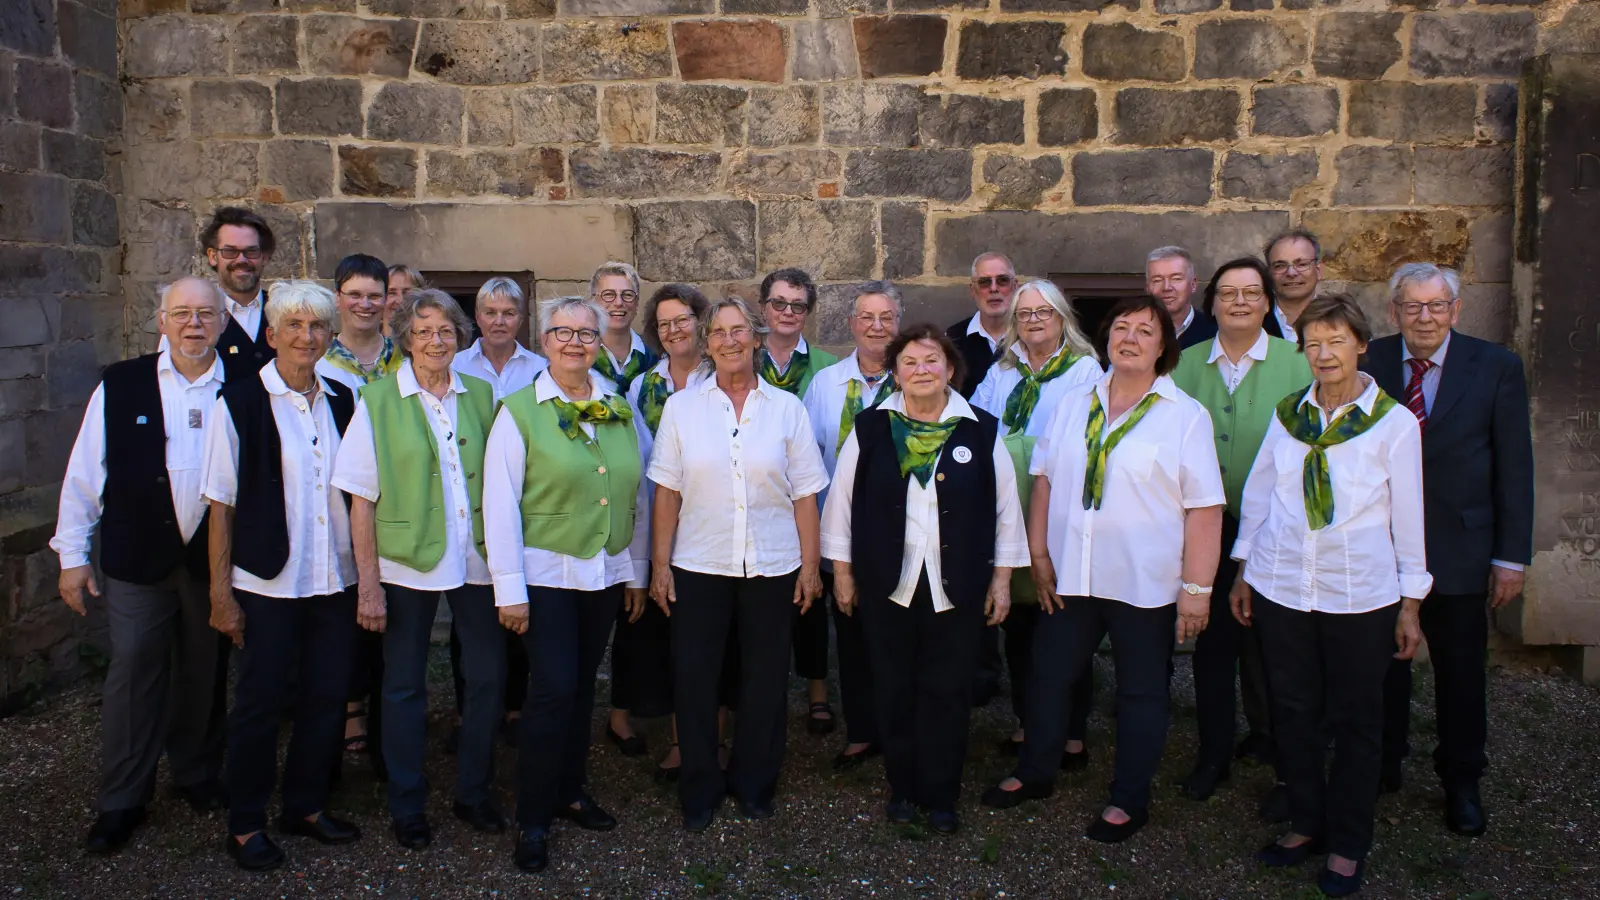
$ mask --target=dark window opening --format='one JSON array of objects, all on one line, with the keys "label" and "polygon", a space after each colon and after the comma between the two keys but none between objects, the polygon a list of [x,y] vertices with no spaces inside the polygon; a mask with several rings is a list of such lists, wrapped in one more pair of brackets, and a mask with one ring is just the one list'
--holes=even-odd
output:
[{"label": "dark window opening", "polygon": [[1146,293],[1144,276],[1137,274],[1052,274],[1049,279],[1061,289],[1078,317],[1080,328],[1093,340],[1098,333],[1106,314],[1119,299]]},{"label": "dark window opening", "polygon": [[518,334],[518,340],[525,346],[531,346],[529,340],[532,318],[536,305],[534,290],[535,280],[533,272],[445,271],[426,271],[421,274],[434,287],[452,296],[473,321],[472,338],[475,342],[481,335],[475,319],[477,293],[484,283],[492,277],[503,276],[515,281],[523,293],[528,313]]}]

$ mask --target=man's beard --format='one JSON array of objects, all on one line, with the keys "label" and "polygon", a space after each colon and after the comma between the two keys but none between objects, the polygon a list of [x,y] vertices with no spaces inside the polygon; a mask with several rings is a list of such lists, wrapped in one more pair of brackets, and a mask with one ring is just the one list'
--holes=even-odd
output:
[{"label": "man's beard", "polygon": [[222,277],[223,284],[230,292],[239,293],[252,292],[258,290],[261,277],[259,270],[246,270],[230,268],[224,270]]}]

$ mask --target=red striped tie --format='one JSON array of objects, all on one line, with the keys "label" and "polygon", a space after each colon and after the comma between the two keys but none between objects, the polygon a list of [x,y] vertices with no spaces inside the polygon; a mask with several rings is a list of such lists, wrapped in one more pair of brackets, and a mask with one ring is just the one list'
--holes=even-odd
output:
[{"label": "red striped tie", "polygon": [[1411,358],[1406,360],[1410,370],[1410,378],[1407,385],[1404,400],[1405,404],[1415,416],[1420,426],[1425,430],[1427,425],[1427,413],[1423,385],[1425,374],[1435,365],[1429,360]]}]

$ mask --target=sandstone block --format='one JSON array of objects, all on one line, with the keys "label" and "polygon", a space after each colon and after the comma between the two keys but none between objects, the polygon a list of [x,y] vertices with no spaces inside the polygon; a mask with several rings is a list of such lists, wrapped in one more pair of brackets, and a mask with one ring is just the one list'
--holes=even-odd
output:
[{"label": "sandstone block", "polygon": [[1213,155],[1211,151],[1200,149],[1154,149],[1148,150],[1105,152],[1079,152],[1072,159],[1075,203],[1082,206],[1105,205],[1152,205],[1201,206],[1209,202],[1212,192]]},{"label": "sandstone block", "polygon": [[[96,252],[41,246],[0,246],[0,283],[6,283],[10,290],[21,294],[64,293],[80,293],[99,287],[103,266],[101,258]],[[24,320],[22,312],[12,315],[5,307],[14,307],[31,302],[20,298],[14,301],[0,298],[0,310],[8,327],[0,332],[0,346],[25,346],[24,341],[33,336],[34,327]],[[30,343],[46,343],[50,338],[47,329],[44,338]]]},{"label": "sandstone block", "polygon": [[508,90],[478,90],[467,92],[467,139],[469,144],[508,146],[514,142],[514,111],[513,94]]},{"label": "sandstone block", "polygon": [[1222,4],[1222,0],[1155,0],[1154,7],[1156,12],[1163,15],[1176,14],[1189,14],[1205,12],[1219,8]]},{"label": "sandstone block", "polygon": [[1512,240],[1513,218],[1510,213],[1490,213],[1479,218],[1472,224],[1469,234],[1469,258],[1467,275],[1475,282],[1510,282],[1512,278],[1513,259]]},{"label": "sandstone block", "polygon": [[862,77],[920,76],[934,74],[942,70],[947,21],[943,16],[909,15],[857,17],[852,24]]},{"label": "sandstone block", "polygon": [[1600,5],[1588,3],[1578,3],[1568,7],[1559,23],[1544,30],[1540,36],[1543,53],[1593,53],[1595,47],[1600,45]]},{"label": "sandstone block", "polygon": [[672,36],[680,75],[684,81],[715,80],[739,80],[773,82],[783,82],[787,53],[784,29],[772,21],[738,21],[708,20],[691,22],[681,21],[673,23]]},{"label": "sandstone block", "polygon": [[[132,19],[168,13],[182,13],[188,10],[187,0],[120,0],[115,11],[121,19]],[[349,0],[353,9],[354,0]]]},{"label": "sandstone block", "polygon": [[[501,12],[510,12],[511,4],[501,5],[488,0],[366,0],[361,4],[369,13],[411,19],[469,19],[474,20],[499,19]],[[351,0],[286,0],[287,3],[308,3],[323,7],[337,7],[332,11],[355,12],[355,3]]]},{"label": "sandstone block", "polygon": [[96,138],[109,139],[121,134],[123,122],[123,92],[120,84],[92,73],[79,71],[74,74],[73,85],[73,101],[76,113],[76,131]]},{"label": "sandstone block", "polygon": [[72,239],[75,244],[106,247],[116,247],[119,242],[119,233],[116,198],[111,193],[95,185],[78,183],[72,186],[71,201]]},{"label": "sandstone block", "polygon": [[362,112],[362,83],[356,79],[320,79],[300,80],[280,79],[276,86],[276,115],[279,133],[290,135],[360,135],[363,129]]},{"label": "sandstone block", "polygon": [[124,30],[123,59],[124,72],[132,78],[221,75],[227,73],[228,51],[225,22],[211,20],[162,16],[131,21]]},{"label": "sandstone block", "polygon": [[6,119],[15,118],[15,69],[11,55],[0,51],[0,116]]},{"label": "sandstone block", "polygon": [[547,19],[555,15],[556,9],[556,0],[505,0],[501,9],[505,18],[509,20],[518,19]]},{"label": "sandstone block", "polygon": [[191,134],[197,137],[228,135],[259,136],[272,134],[272,92],[266,85],[240,80],[198,81],[191,86],[190,125]]},{"label": "sandstone block", "polygon": [[200,198],[231,199],[253,198],[257,184],[259,143],[244,141],[195,141],[171,145],[145,144],[129,148],[123,166],[126,197],[144,200],[188,200]]},{"label": "sandstone block", "polygon": [[759,271],[790,267],[800,267],[818,279],[866,278],[871,275],[876,263],[876,216],[871,200],[804,200],[800,201],[765,201],[758,206],[759,238]]},{"label": "sandstone block", "polygon": [[923,94],[921,89],[910,85],[852,82],[824,87],[822,98],[823,141],[828,144],[838,146],[906,147],[915,143],[918,131],[918,114]]},{"label": "sandstone block", "polygon": [[1146,30],[1125,22],[1103,24],[1091,22],[1086,28],[1083,40],[1083,72],[1091,78],[1110,81],[1143,80],[1174,82],[1182,80],[1186,73],[1184,39],[1178,34],[1162,30]]},{"label": "sandstone block", "polygon": [[389,147],[365,147],[341,145],[338,150],[340,164],[341,192],[346,195],[376,197],[408,197],[416,194],[416,167],[415,151],[407,148]]},{"label": "sandstone block", "polygon": [[1416,149],[1416,203],[1421,204],[1459,206],[1508,206],[1512,205],[1515,168],[1514,147],[1507,145],[1455,148],[1425,147]]},{"label": "sandstone block", "polygon": [[1262,79],[1305,62],[1308,42],[1304,28],[1296,22],[1246,18],[1205,21],[1196,30],[1194,73],[1198,79],[1231,78]]},{"label": "sandstone block", "polygon": [[370,19],[339,15],[314,15],[303,18],[308,62],[313,73],[328,75],[374,75],[391,78],[405,78],[409,74],[418,28],[416,21],[389,19]]},{"label": "sandstone block", "polygon": [[[1119,7],[1134,11],[1138,9],[1138,0],[1001,0],[1001,10],[1005,12],[1040,12],[1064,14],[1090,12]],[[902,4],[896,3],[896,10],[900,9]],[[985,4],[976,4],[981,8]]]},{"label": "sandstone block", "polygon": [[809,0],[722,0],[722,14],[729,15],[799,16],[805,15],[809,8]]},{"label": "sandstone block", "polygon": [[76,65],[110,78],[117,76],[117,26],[115,18],[69,0],[60,0],[57,10],[62,53]]},{"label": "sandstone block", "polygon": [[1021,21],[987,22],[969,20],[962,26],[957,64],[957,77],[973,80],[1008,78],[1032,79],[1065,73],[1068,55],[1063,45],[1066,24],[1058,21]]},{"label": "sandstone block", "polygon": [[0,206],[0,240],[52,243],[66,243],[71,238],[71,218],[68,203],[68,181],[55,176],[0,173],[0,196],[7,198]]},{"label": "sandstone block", "polygon": [[[129,144],[180,139],[186,136],[188,120],[187,109],[182,87],[169,83],[134,81],[127,86],[125,103],[127,112],[125,138]],[[359,86],[356,96],[359,103]],[[356,119],[359,124],[359,108]]]},{"label": "sandstone block", "polygon": [[846,196],[918,197],[955,203],[966,200],[972,192],[972,153],[966,150],[877,149],[852,151],[846,161],[844,192]]},{"label": "sandstone block", "polygon": [[257,13],[272,10],[276,5],[275,0],[192,0],[190,7],[192,12],[199,14],[228,14]]},{"label": "sandstone block", "polygon": [[1069,146],[1089,141],[1098,136],[1098,99],[1093,89],[1066,88],[1041,90],[1038,103],[1038,141],[1043,146]]},{"label": "sandstone block", "polygon": [[453,87],[416,83],[390,83],[382,86],[373,100],[367,114],[367,137],[379,140],[440,144],[461,144],[464,103],[461,91]]},{"label": "sandstone block", "polygon": [[100,141],[67,132],[44,130],[41,134],[41,147],[44,170],[71,178],[98,181],[105,177],[105,145]]},{"label": "sandstone block", "polygon": [[235,74],[255,74],[273,72],[296,72],[299,68],[298,38],[301,16],[252,16],[241,19],[236,25],[231,43],[233,54],[233,70]]},{"label": "sandstone block", "polygon": [[50,56],[53,52],[58,27],[53,3],[49,0],[14,0],[5,4],[0,4],[0,46],[37,56]]},{"label": "sandstone block", "polygon": [[1348,131],[1352,137],[1371,137],[1421,143],[1467,140],[1473,136],[1476,113],[1476,89],[1469,84],[1414,84],[1395,82],[1358,82],[1351,85],[1349,98]]},{"label": "sandstone block", "polygon": [[1428,210],[1383,211],[1307,210],[1303,219],[1304,226],[1318,235],[1322,243],[1325,274],[1330,279],[1377,282],[1386,281],[1401,263],[1419,260],[1426,260],[1457,268],[1465,259],[1468,242],[1468,218],[1457,213]]},{"label": "sandstone block", "polygon": [[1024,139],[1024,101],[976,95],[948,94],[923,96],[919,119],[920,143],[926,147],[971,147],[983,144],[1022,144]]},{"label": "sandstone block", "polygon": [[276,188],[286,202],[294,202],[318,199],[332,194],[333,170],[333,154],[328,144],[321,141],[299,140],[280,140],[264,143],[261,160],[263,186]]},{"label": "sandstone block", "polygon": [[1344,206],[1402,206],[1411,203],[1413,157],[1411,148],[1404,146],[1350,146],[1340,150],[1336,158],[1337,180],[1333,196],[1334,204]]},{"label": "sandstone block", "polygon": [[825,18],[820,20],[796,22],[793,26],[795,46],[793,69],[793,78],[797,81],[828,81],[856,78],[859,70],[850,20],[842,18]]},{"label": "sandstone block", "polygon": [[546,81],[557,82],[661,78],[671,76],[674,71],[665,23],[655,21],[623,24],[604,21],[584,22],[554,22],[543,25],[542,49],[543,71]]},{"label": "sandstone block", "polygon": [[528,88],[517,90],[513,97],[516,142],[534,144],[588,142],[597,141],[599,132],[596,88],[588,85]]},{"label": "sandstone block", "polygon": [[816,196],[819,184],[823,182],[836,182],[840,177],[841,163],[837,153],[819,148],[797,148],[779,151],[748,153],[734,160],[728,175],[728,187],[732,191],[745,195],[810,198]]},{"label": "sandstone block", "polygon": [[755,205],[745,201],[714,201],[682,201],[638,204],[635,208],[637,266],[642,279],[654,282],[681,281],[692,282],[719,279],[747,279],[756,275]]},{"label": "sandstone block", "polygon": [[539,68],[538,61],[540,24],[532,22],[523,23],[444,21],[429,21],[422,30],[416,57],[416,66],[428,75],[446,82],[469,85],[523,83],[536,80]]},{"label": "sandstone block", "polygon": [[749,107],[748,141],[752,146],[767,147],[812,143],[818,139],[821,127],[819,94],[816,88],[804,85],[778,88],[756,88],[751,91]]},{"label": "sandstone block", "polygon": [[1006,154],[990,154],[984,159],[983,176],[986,185],[993,189],[993,194],[987,206],[991,208],[1032,208],[1041,202],[1046,192],[1059,183],[1065,171],[1060,158],[1052,155],[1030,159]]},{"label": "sandstone block", "polygon": [[639,199],[662,196],[699,194],[717,182],[720,171],[720,155],[716,153],[690,153],[638,148],[618,148],[606,149],[586,147],[572,152],[570,159],[572,182],[579,197]]},{"label": "sandstone block", "polygon": [[566,17],[602,17],[615,16],[630,17],[709,14],[716,12],[714,0],[561,0],[556,4],[560,15]]},{"label": "sandstone block", "polygon": [[666,143],[738,145],[743,141],[748,92],[744,89],[717,85],[683,84],[658,84],[655,89],[655,140]]},{"label": "sandstone block", "polygon": [[1538,33],[1538,22],[1532,12],[1502,13],[1424,14],[1414,20],[1411,40],[1410,67],[1413,74],[1424,77],[1518,76],[1524,62],[1533,54]]},{"label": "sandstone block", "polygon": [[1315,180],[1318,170],[1318,160],[1315,152],[1309,150],[1293,153],[1271,154],[1257,154],[1229,152],[1224,159],[1222,171],[1222,196],[1255,201],[1272,202],[1286,202],[1292,199],[1295,190]]},{"label": "sandstone block", "polygon": [[1508,142],[1514,141],[1516,136],[1518,107],[1518,87],[1514,84],[1486,85],[1483,90],[1483,108],[1480,116],[1478,132],[1481,136],[1495,141]]},{"label": "sandstone block", "polygon": [[621,85],[606,87],[602,96],[603,132],[608,143],[637,144],[648,143],[651,139],[655,109],[655,91],[649,85]]},{"label": "sandstone block", "polygon": [[1273,9],[1273,0],[1230,0],[1229,5],[1230,9],[1236,11],[1267,11]]},{"label": "sandstone block", "polygon": [[1117,142],[1126,144],[1165,145],[1191,141],[1200,142],[1235,139],[1241,99],[1233,89],[1180,90],[1148,88],[1127,88],[1118,92],[1116,99]]},{"label": "sandstone block", "polygon": [[16,68],[16,110],[20,119],[52,128],[71,128],[74,118],[72,91],[73,79],[71,69],[66,65],[23,58],[18,58]]},{"label": "sandstone block", "polygon": [[562,182],[564,178],[562,151],[554,148],[531,148],[518,150],[446,151],[429,151],[427,163],[427,191],[430,196],[443,197],[483,195],[500,195],[516,197],[540,196],[549,185]]},{"label": "sandstone block", "polygon": [[1403,13],[1338,12],[1322,16],[1318,21],[1312,62],[1318,74],[1331,77],[1372,80],[1380,78],[1400,59],[1402,49],[1397,33],[1403,19]]},{"label": "sandstone block", "polygon": [[885,201],[880,205],[880,233],[884,252],[883,277],[893,279],[915,278],[923,274],[925,254],[926,204],[913,202]]},{"label": "sandstone block", "polygon": [[816,0],[815,4],[819,14],[824,19],[846,17],[865,14],[880,14],[888,11],[888,0]]},{"label": "sandstone block", "polygon": [[1252,134],[1282,137],[1304,137],[1330,133],[1338,127],[1340,108],[1339,91],[1334,86],[1315,84],[1290,84],[1281,86],[1259,87],[1253,91]]}]

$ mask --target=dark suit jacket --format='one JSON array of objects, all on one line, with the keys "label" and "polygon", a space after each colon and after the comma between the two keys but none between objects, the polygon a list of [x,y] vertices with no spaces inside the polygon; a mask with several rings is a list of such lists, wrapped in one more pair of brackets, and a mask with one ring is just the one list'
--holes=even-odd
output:
[{"label": "dark suit jacket", "polygon": [[1209,314],[1198,306],[1193,306],[1194,318],[1187,329],[1180,335],[1178,340],[1180,349],[1186,349],[1217,337],[1217,325],[1215,319]]},{"label": "dark suit jacket", "polygon": [[266,322],[264,310],[257,335],[254,340],[231,314],[225,314],[226,324],[215,347],[223,364],[225,383],[231,383],[247,377],[255,376],[265,364],[275,358],[275,352],[267,342],[265,335]]},{"label": "dark suit jacket", "polygon": [[[1423,436],[1425,525],[1428,569],[1433,577],[1436,594],[1477,594],[1487,589],[1491,559],[1524,564],[1532,562],[1533,462],[1529,405],[1522,362],[1513,352],[1488,342],[1452,331],[1435,400]],[[1409,371],[1402,361],[1402,338],[1399,334],[1372,340],[1362,367],[1386,393],[1403,403]]]},{"label": "dark suit jacket", "polygon": [[957,322],[946,330],[946,334],[961,352],[966,368],[966,378],[962,385],[957,386],[959,391],[964,398],[970,400],[976,389],[980,385],[994,361],[994,354],[990,347],[987,338],[980,334],[968,334],[967,330],[971,320],[970,316]]}]

